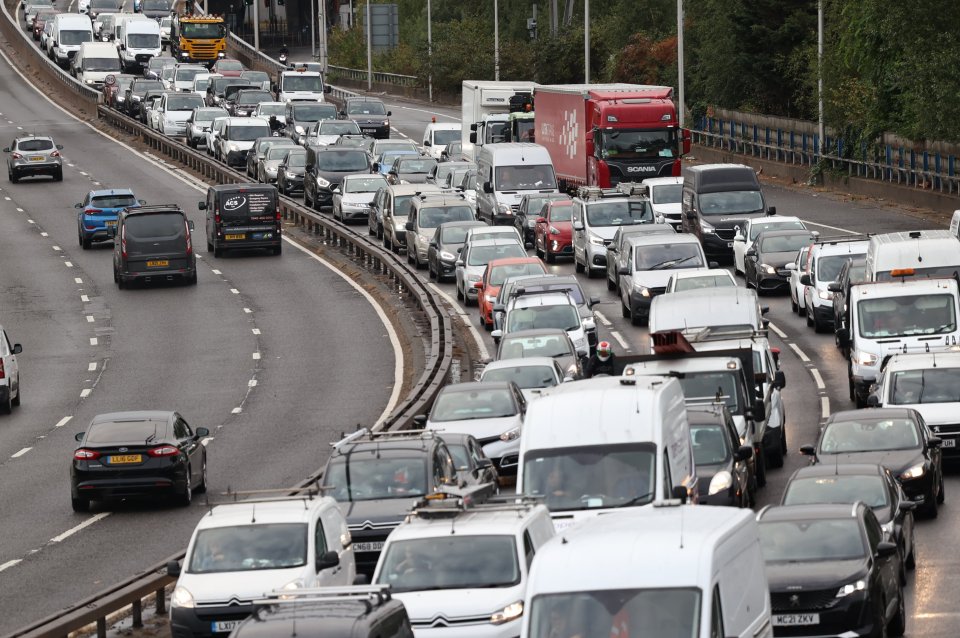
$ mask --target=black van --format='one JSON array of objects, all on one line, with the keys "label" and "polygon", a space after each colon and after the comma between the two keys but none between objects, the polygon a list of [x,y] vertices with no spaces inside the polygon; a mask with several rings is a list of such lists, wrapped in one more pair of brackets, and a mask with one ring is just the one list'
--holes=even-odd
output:
[{"label": "black van", "polygon": [[744,219],[776,214],[775,207],[766,208],[765,201],[756,172],[750,166],[734,164],[708,164],[684,167],[683,172],[684,177],[681,203],[682,211],[681,227],[683,232],[692,233],[698,237],[708,258],[732,259],[734,238],[738,229],[744,229]]},{"label": "black van", "polygon": [[275,186],[261,183],[240,183],[209,186],[205,200],[198,203],[199,209],[207,212],[205,225],[207,250],[213,252],[216,257],[222,256],[225,250],[236,249],[264,248],[279,256],[282,250],[281,219],[279,208],[279,195]]},{"label": "black van", "polygon": [[233,629],[230,638],[372,638],[413,638],[413,633],[405,607],[400,601],[391,597],[388,588],[381,586],[358,586],[354,587],[333,587],[308,590],[295,590],[280,592],[262,601],[255,601],[256,608],[253,614]]},{"label": "black van", "polygon": [[113,265],[115,281],[121,289],[127,284],[137,281],[145,281],[182,279],[189,285],[197,284],[196,258],[193,251],[192,238],[193,224],[176,204],[124,208],[118,215],[118,223],[113,232],[115,237]]}]

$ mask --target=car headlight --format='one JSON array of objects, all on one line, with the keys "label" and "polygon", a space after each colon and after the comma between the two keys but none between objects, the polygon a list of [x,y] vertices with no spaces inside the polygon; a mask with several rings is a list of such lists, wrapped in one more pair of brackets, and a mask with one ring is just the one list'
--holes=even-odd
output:
[{"label": "car headlight", "polygon": [[455,256],[451,253],[445,251],[441,251],[439,255],[442,260],[451,261],[455,260]]},{"label": "car headlight", "polygon": [[217,57],[220,59],[226,58],[225,57],[225,52],[221,51],[217,53]]},{"label": "car headlight", "polygon": [[288,179],[294,179],[298,176],[294,173],[289,171],[285,171],[285,177]]},{"label": "car headlight", "polygon": [[828,290],[818,290],[818,297],[822,300],[827,301],[831,301],[833,298],[833,292]]},{"label": "car headlight", "polygon": [[404,232],[405,230],[405,222],[395,221],[394,224],[395,231],[400,232]]},{"label": "car headlight", "polygon": [[296,133],[301,134],[301,135],[305,133],[305,131],[303,127],[298,125],[294,129]]},{"label": "car headlight", "polygon": [[604,246],[604,242],[602,238],[598,236],[594,235],[590,235],[589,238],[589,242],[594,245],[600,246]]},{"label": "car headlight", "polygon": [[518,601],[507,606],[502,610],[493,614],[490,619],[490,623],[497,625],[506,623],[521,617],[523,612],[523,601]]},{"label": "car headlight", "polygon": [[892,540],[894,531],[894,521],[892,520],[881,526],[887,540]]},{"label": "car headlight", "polygon": [[578,369],[575,363],[571,363],[566,370],[566,376],[575,377],[578,373]]},{"label": "car headlight", "polygon": [[553,226],[549,226],[549,233],[552,235],[559,235],[560,233],[559,229]]},{"label": "car headlight", "polygon": [[772,274],[770,275],[776,274],[776,270],[777,269],[772,266],[765,264],[761,264],[760,267],[766,274]]},{"label": "car headlight", "polygon": [[321,187],[326,188],[330,186],[330,182],[327,180],[323,178],[318,176],[316,180],[317,185]]},{"label": "car headlight", "polygon": [[709,484],[708,495],[714,495],[727,490],[732,486],[732,474],[728,471],[724,470],[716,473]]},{"label": "car headlight", "polygon": [[91,85],[94,84],[94,80],[90,79],[86,79],[85,82],[85,84]]},{"label": "car headlight", "polygon": [[583,328],[587,331],[591,331],[596,329],[595,319],[592,317],[585,317],[582,321]]},{"label": "car headlight", "polygon": [[466,276],[466,280],[470,282],[476,282],[481,280],[481,276],[477,274],[467,274]]},{"label": "car headlight", "polygon": [[507,215],[512,215],[512,210],[510,206],[506,204],[498,204],[497,208],[500,214]]},{"label": "car headlight", "polygon": [[535,228],[535,219],[528,219],[527,222],[527,227],[530,228]]},{"label": "car headlight", "polygon": [[845,585],[839,589],[836,595],[836,598],[841,598],[846,596],[866,589],[866,582],[861,579],[849,584]]},{"label": "car headlight", "polygon": [[715,227],[702,219],[701,218],[700,222],[700,227],[702,232],[708,234],[715,234]]},{"label": "car headlight", "polygon": [[389,120],[383,120],[382,125],[385,126],[389,126]]},{"label": "car headlight", "polygon": [[921,463],[911,467],[902,473],[901,473],[900,477],[905,480],[910,480],[922,477],[926,471],[925,465]]},{"label": "car headlight", "polygon": [[514,428],[505,432],[500,435],[500,440],[506,442],[510,441],[515,440],[520,437],[520,433],[519,428]]},{"label": "car headlight", "polygon": [[177,586],[173,592],[171,599],[171,607],[190,608],[195,608],[195,602],[193,596],[187,589],[182,586]]},{"label": "car headlight", "polygon": [[875,366],[879,360],[879,356],[872,353],[861,351],[855,351],[852,356],[855,363],[862,366]]},{"label": "car headlight", "polygon": [[642,297],[649,298],[650,296],[650,291],[647,287],[637,283],[638,284],[634,284],[634,288]]}]

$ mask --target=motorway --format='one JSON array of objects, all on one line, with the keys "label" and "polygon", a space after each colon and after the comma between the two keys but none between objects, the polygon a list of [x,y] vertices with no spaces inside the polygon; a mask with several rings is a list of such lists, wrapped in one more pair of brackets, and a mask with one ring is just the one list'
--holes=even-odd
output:
[{"label": "motorway", "polygon": [[[5,63],[0,63],[0,127],[8,140],[18,128],[53,133],[69,161],[63,184],[25,182],[0,189],[0,320],[24,349],[20,362],[24,383],[24,405],[11,416],[0,416],[0,550],[1,634],[82,598],[182,548],[203,508],[198,502],[188,509],[124,505],[77,516],[69,510],[67,470],[75,433],[96,413],[129,408],[178,408],[192,425],[214,429],[209,446],[211,490],[281,486],[293,483],[323,463],[327,442],[352,423],[373,423],[385,406],[393,380],[391,344],[370,305],[339,277],[288,244],[281,259],[254,255],[214,260],[204,253],[197,288],[165,287],[117,291],[110,278],[110,246],[84,252],[77,246],[73,205],[90,187],[131,186],[150,203],[179,202],[200,227],[196,190],[179,177],[126,150],[65,115],[23,84]],[[788,384],[784,393],[790,451],[784,470],[770,470],[760,504],[776,503],[791,472],[807,462],[794,451],[802,444],[814,441],[824,412],[849,408],[845,364],[829,335],[817,335],[791,312],[788,297],[765,298]],[[946,477],[946,503],[936,521],[918,520],[918,567],[908,587],[908,637],[955,637],[960,614],[953,605],[960,580],[957,502],[960,480],[955,472]],[[911,212],[767,182],[766,193],[781,215],[798,215],[823,235],[915,229],[930,226]],[[601,337],[612,341],[617,352],[641,352],[647,334],[620,317],[618,302],[601,279],[581,279],[586,292],[603,300],[598,308]],[[429,120],[456,121],[459,110],[384,98],[393,113],[394,134],[417,140]],[[453,283],[437,286],[469,324],[482,349],[493,352],[492,339],[478,327],[476,307],[463,308],[455,301]],[[550,266],[551,272],[573,273],[570,262]]]}]

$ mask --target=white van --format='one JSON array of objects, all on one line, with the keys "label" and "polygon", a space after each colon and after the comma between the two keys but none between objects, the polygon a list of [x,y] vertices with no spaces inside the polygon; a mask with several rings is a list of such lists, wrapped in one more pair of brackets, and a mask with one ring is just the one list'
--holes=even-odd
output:
[{"label": "white van", "polygon": [[750,289],[738,287],[696,289],[654,296],[649,308],[649,331],[651,335],[658,332],[681,331],[689,332],[701,328],[713,328],[716,334],[723,329],[738,332],[745,330],[759,330],[765,327],[767,322],[762,316],[767,308],[760,305],[756,292]]},{"label": "white van", "polygon": [[112,43],[91,41],[83,43],[71,63],[72,72],[75,77],[86,85],[101,89],[104,85],[107,75],[120,73],[121,69],[121,63],[115,47]]},{"label": "white van", "polygon": [[477,195],[478,219],[494,224],[514,225],[514,217],[519,210],[521,197],[527,194],[558,193],[553,164],[546,147],[528,143],[496,143],[483,145],[478,151],[476,158],[479,189]]},{"label": "white van", "polygon": [[559,531],[583,519],[625,507],[644,506],[655,501],[674,498],[675,492],[696,500],[698,488],[684,395],[679,380],[669,377],[623,376],[590,379],[558,386],[547,395],[529,404],[522,431],[516,492],[544,498]]},{"label": "white van", "polygon": [[462,134],[462,125],[458,123],[438,123],[434,121],[426,125],[422,138],[422,145],[427,154],[439,160],[443,151],[447,148],[447,144],[454,141],[460,141]]},{"label": "white van", "polygon": [[526,593],[521,638],[636,636],[716,638],[771,638],[773,634],[770,597],[757,524],[751,511],[727,507],[696,507],[667,503],[649,508],[631,510],[597,518],[560,534],[543,547],[533,564]]},{"label": "white van", "polygon": [[151,58],[162,54],[159,23],[141,14],[134,14],[129,16],[124,16],[118,23],[116,47],[118,47],[125,69],[129,72],[141,73]]},{"label": "white van", "polygon": [[931,230],[900,232],[875,235],[870,238],[866,256],[866,281],[886,281],[896,278],[895,271],[911,270],[911,276],[952,276],[960,270],[960,240],[957,235],[948,230]]},{"label": "white van", "polygon": [[91,20],[84,14],[61,13],[54,16],[54,23],[49,50],[49,57],[62,68],[68,68],[71,60],[79,51],[81,44],[85,42],[94,42]]},{"label": "white van", "polygon": [[331,88],[324,83],[322,76],[319,72],[310,72],[302,68],[298,70],[290,71],[284,71],[279,74],[277,88],[276,86],[277,101],[284,102],[308,101],[319,102],[325,102],[324,94],[330,92]]}]

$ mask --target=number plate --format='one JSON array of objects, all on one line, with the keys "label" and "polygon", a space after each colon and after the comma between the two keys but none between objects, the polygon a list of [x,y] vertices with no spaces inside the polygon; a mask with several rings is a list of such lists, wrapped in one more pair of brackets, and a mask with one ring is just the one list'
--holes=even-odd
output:
[{"label": "number plate", "polygon": [[241,240],[245,239],[245,234],[228,234],[224,236],[226,240]]},{"label": "number plate", "polygon": [[733,246],[733,242],[727,242],[727,246],[728,248],[732,248]]},{"label": "number plate", "polygon": [[44,161],[45,157],[41,156],[32,156],[29,158],[31,162],[32,161],[36,162],[40,161]]},{"label": "number plate", "polygon": [[775,614],[773,617],[773,626],[794,626],[815,625],[819,624],[819,614]]},{"label": "number plate", "polygon": [[359,542],[361,543],[354,542],[353,547],[355,552],[372,552],[381,551],[385,542]]},{"label": "number plate", "polygon": [[115,220],[108,220],[104,223],[106,223],[106,226],[111,227],[117,226],[117,223],[119,223]]},{"label": "number plate", "polygon": [[165,267],[169,266],[169,260],[150,260],[146,262],[147,267]]},{"label": "number plate", "polygon": [[942,438],[942,448],[956,448],[956,439]]},{"label": "number plate", "polygon": [[231,621],[215,621],[211,622],[211,631],[214,633],[226,633],[230,632],[240,624],[241,620],[233,620]]},{"label": "number plate", "polygon": [[108,457],[108,464],[125,464],[142,463],[142,455],[138,454],[132,454],[130,455],[112,455]]}]

